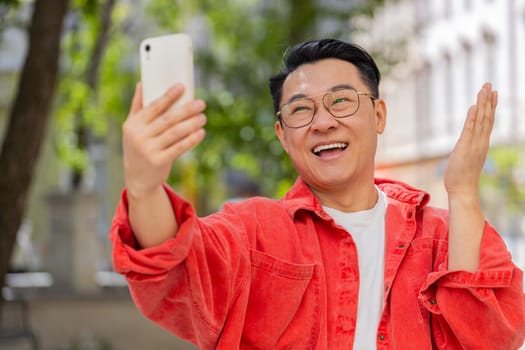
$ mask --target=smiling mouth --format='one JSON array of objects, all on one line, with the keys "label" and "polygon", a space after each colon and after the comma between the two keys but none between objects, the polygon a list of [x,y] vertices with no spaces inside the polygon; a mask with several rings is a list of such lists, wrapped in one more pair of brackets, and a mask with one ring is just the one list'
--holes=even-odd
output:
[{"label": "smiling mouth", "polygon": [[348,145],[347,143],[338,142],[336,143],[328,144],[316,146],[312,151],[315,155],[319,156],[323,153],[333,152],[334,151],[347,149]]}]

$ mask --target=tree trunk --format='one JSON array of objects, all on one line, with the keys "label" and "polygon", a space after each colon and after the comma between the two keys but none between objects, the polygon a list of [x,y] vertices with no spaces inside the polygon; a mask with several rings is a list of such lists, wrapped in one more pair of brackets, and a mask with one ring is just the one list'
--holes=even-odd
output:
[{"label": "tree trunk", "polygon": [[68,8],[69,0],[35,0],[29,32],[28,49],[25,62],[20,77],[16,97],[12,105],[5,136],[0,155],[0,168],[2,172],[0,180],[0,285],[4,285],[5,275],[8,271],[10,261],[17,233],[25,212],[35,167],[46,132],[57,79],[61,35],[64,18]]}]

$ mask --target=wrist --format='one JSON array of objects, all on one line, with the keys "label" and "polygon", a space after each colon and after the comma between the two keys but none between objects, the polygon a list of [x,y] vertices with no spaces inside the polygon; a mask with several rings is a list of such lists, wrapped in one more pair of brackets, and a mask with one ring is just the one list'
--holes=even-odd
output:
[{"label": "wrist", "polygon": [[448,202],[449,210],[453,211],[456,210],[465,210],[470,211],[481,212],[481,202],[477,193],[475,194],[462,194],[452,193],[454,194],[449,194],[448,198]]},{"label": "wrist", "polygon": [[153,198],[164,192],[162,184],[157,185],[152,187],[126,185],[127,194],[130,201],[146,201],[150,198]]},{"label": "wrist", "polygon": [[466,204],[476,204],[480,203],[480,200],[479,195],[477,191],[449,191],[448,193],[447,191],[448,201],[450,202]]}]

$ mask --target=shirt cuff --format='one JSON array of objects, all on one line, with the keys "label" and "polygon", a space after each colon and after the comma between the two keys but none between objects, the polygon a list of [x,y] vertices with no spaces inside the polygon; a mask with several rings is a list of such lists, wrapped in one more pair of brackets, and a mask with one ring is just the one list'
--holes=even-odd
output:
[{"label": "shirt cuff", "polygon": [[515,267],[507,250],[504,242],[494,228],[487,223],[484,230],[480,250],[480,262],[477,271],[473,272],[465,271],[449,271],[447,265],[448,258],[439,266],[438,270],[429,274],[427,280],[421,289],[419,295],[420,300],[431,312],[440,313],[436,298],[437,288],[466,289],[479,299],[483,299],[489,297],[492,289],[509,287],[511,284]]},{"label": "shirt cuff", "polygon": [[191,205],[179,196],[165,184],[164,187],[172,205],[179,228],[176,237],[169,239],[157,246],[142,249],[138,244],[130,226],[128,212],[128,201],[127,190],[123,191],[110,231],[110,237],[113,243],[113,262],[115,271],[124,274],[129,278],[136,280],[149,279],[153,277],[162,278],[166,273],[184,260],[187,256],[191,247],[197,217]]}]

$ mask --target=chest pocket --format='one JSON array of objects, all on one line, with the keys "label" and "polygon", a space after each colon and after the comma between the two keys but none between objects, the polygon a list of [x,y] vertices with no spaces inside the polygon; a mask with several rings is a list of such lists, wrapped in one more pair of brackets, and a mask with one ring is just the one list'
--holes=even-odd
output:
[{"label": "chest pocket", "polygon": [[318,266],[311,264],[296,264],[284,261],[258,251],[251,250],[251,281],[248,305],[242,339],[241,349],[270,349],[274,350],[283,349],[308,349],[312,348],[318,333],[319,325],[319,273]]},{"label": "chest pocket", "polygon": [[433,239],[429,237],[422,237],[414,240],[409,247],[407,254],[407,264],[411,264],[407,270],[411,278],[412,285],[417,293],[426,280],[429,273],[438,270],[439,266],[446,260],[448,243],[444,240]]}]

